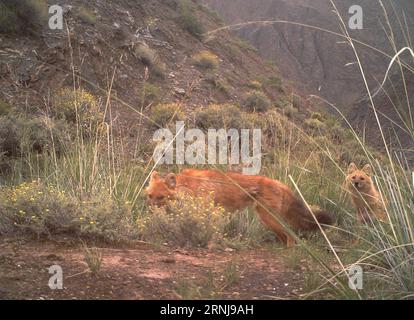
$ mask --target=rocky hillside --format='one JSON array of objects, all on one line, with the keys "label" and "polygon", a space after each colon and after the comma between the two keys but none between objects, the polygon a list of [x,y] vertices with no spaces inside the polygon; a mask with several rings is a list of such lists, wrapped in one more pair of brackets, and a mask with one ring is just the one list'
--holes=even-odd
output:
[{"label": "rocky hillside", "polygon": [[[2,33],[0,41],[0,99],[11,105],[44,109],[48,103],[48,98],[57,90],[63,87],[82,86],[104,99],[108,88],[111,88],[111,95],[120,117],[128,121],[137,121],[131,114],[131,108],[148,110],[155,102],[183,102],[184,106],[190,108],[211,103],[240,102],[246,92],[252,90],[250,82],[260,79],[263,83],[263,90],[273,102],[280,100],[284,94],[278,81],[278,89],[267,79],[280,80],[274,65],[264,62],[254,49],[245,42],[228,32],[222,32],[207,41],[202,37],[205,31],[217,28],[222,24],[221,20],[209,10],[195,1],[161,0],[130,1],[122,0],[115,2],[101,1],[62,0],[58,3],[64,7],[65,27],[61,30],[49,30],[46,23],[35,33]],[[211,69],[195,66],[194,56],[206,51],[218,57],[218,67]],[[145,82],[148,99],[142,105],[142,94]]]},{"label": "rocky hillside", "polygon": [[[237,33],[252,43],[259,51],[264,58],[272,60],[276,63],[285,79],[290,80],[295,87],[310,94],[318,94],[341,106],[349,105],[364,94],[364,88],[358,66],[354,64],[355,58],[351,48],[345,43],[343,38],[325,31],[317,30],[308,27],[285,23],[277,23],[268,25],[254,24],[238,28]],[[259,1],[237,0],[228,1],[216,0],[204,0],[209,6],[223,16],[228,24],[235,24],[249,21],[282,20],[315,26],[323,29],[342,34],[339,20],[329,0],[263,0]],[[377,1],[366,0],[354,1],[334,1],[346,24],[350,16],[347,11],[351,5],[358,4],[363,8],[363,30],[350,30],[350,35],[354,38],[375,47],[389,55],[395,54],[384,30],[388,28],[383,10]],[[394,35],[398,47],[406,45],[407,30],[413,35],[414,27],[412,18],[414,14],[414,6],[412,1],[384,1]],[[379,79],[383,77],[390,59],[382,54],[358,44],[357,49],[372,87],[378,84]],[[404,29],[405,34],[400,30]]]}]

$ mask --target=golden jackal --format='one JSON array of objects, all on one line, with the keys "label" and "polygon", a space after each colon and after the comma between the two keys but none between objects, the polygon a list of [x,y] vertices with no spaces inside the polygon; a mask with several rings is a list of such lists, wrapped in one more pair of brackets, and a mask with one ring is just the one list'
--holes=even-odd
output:
[{"label": "golden jackal", "polygon": [[377,191],[371,178],[372,173],[372,169],[369,164],[365,165],[360,171],[355,164],[351,163],[348,169],[348,175],[345,182],[347,190],[350,192],[353,203],[357,210],[357,216],[359,221],[365,223],[369,221],[371,216],[374,216],[382,221],[385,221],[387,216],[384,204],[381,200],[379,192]]},{"label": "golden jackal", "polygon": [[[162,178],[154,171],[146,192],[149,205],[165,205],[168,200],[174,197],[177,192],[183,192],[198,195],[214,192],[214,202],[231,212],[241,210],[247,207],[253,207],[263,223],[273,231],[288,247],[295,244],[294,237],[282,226],[286,223],[293,231],[308,231],[317,230],[318,226],[311,213],[303,202],[297,198],[289,187],[278,181],[262,176],[249,176],[234,172],[225,173],[214,170],[201,170],[187,169],[177,175],[171,173]],[[317,211],[313,213],[319,222],[323,224],[332,224],[334,217],[323,211]]]}]

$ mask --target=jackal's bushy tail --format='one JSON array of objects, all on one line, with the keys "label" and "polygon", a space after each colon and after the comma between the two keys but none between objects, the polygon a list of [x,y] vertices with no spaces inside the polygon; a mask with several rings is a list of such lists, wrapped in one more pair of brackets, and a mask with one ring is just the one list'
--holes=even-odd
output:
[{"label": "jackal's bushy tail", "polygon": [[[293,224],[297,230],[308,231],[317,230],[318,226],[312,214],[304,203],[298,200],[295,204],[291,206],[289,215],[292,220]],[[317,220],[320,224],[327,225],[332,225],[334,222],[334,218],[332,214],[322,210],[316,210],[312,211]]]}]

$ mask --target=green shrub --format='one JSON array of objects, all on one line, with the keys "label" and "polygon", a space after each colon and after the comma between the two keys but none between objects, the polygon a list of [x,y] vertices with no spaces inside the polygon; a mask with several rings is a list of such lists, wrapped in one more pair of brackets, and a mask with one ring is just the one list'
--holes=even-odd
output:
[{"label": "green shrub", "polygon": [[262,78],[261,81],[262,85],[278,90],[279,92],[283,92],[283,82],[281,78],[275,75],[274,76],[270,76],[266,78]]},{"label": "green shrub", "polygon": [[20,137],[23,133],[22,134],[23,129],[21,128],[23,125],[19,118],[15,117],[4,116],[0,118],[0,144],[1,142],[0,148],[0,152],[4,155],[10,157],[17,156],[21,154]]},{"label": "green shrub", "polygon": [[47,21],[48,6],[45,0],[20,0],[16,1],[0,1],[0,33],[29,33],[33,34],[43,26]]},{"label": "green shrub", "polygon": [[298,113],[298,109],[293,106],[294,105],[288,104],[283,108],[283,113],[289,118],[294,118]]},{"label": "green shrub", "polygon": [[175,124],[176,121],[184,120],[184,115],[181,109],[179,104],[173,103],[169,103],[167,104],[160,104],[152,107],[150,112],[149,117],[154,123],[150,124],[153,126],[164,128],[171,124]]},{"label": "green shrub", "polygon": [[145,66],[149,67],[150,70],[155,76],[163,78],[166,72],[166,64],[161,61],[157,51],[151,48],[145,43],[140,43],[135,47],[134,52],[135,55]]},{"label": "green shrub", "polygon": [[196,110],[195,115],[195,123],[198,128],[205,130],[211,129],[232,128],[238,128],[242,127],[243,123],[242,118],[242,113],[240,109],[236,106],[228,104],[220,105],[214,104],[207,107]]},{"label": "green shrub", "polygon": [[326,130],[326,125],[318,119],[310,118],[304,121],[305,128],[309,130],[310,132],[314,134],[317,133],[321,133]]},{"label": "green shrub", "polygon": [[89,9],[84,7],[80,7],[77,13],[77,16],[84,22],[93,25],[95,24],[97,19],[96,15],[93,11]]},{"label": "green shrub", "polygon": [[336,143],[343,143],[345,139],[346,135],[346,130],[339,124],[334,124],[334,125],[329,127],[329,134],[332,141]]},{"label": "green shrub", "polygon": [[144,85],[142,92],[142,101],[143,101],[145,105],[147,105],[151,103],[153,104],[157,104],[159,102],[161,94],[161,91],[159,87],[155,85],[148,82],[147,81]]},{"label": "green shrub", "polygon": [[269,123],[270,118],[268,118],[268,114],[270,115],[270,113],[262,114],[254,113],[249,113],[243,112],[242,115],[243,128],[248,129],[262,129],[262,131],[267,131],[265,130],[269,129],[270,121]]},{"label": "green shrub", "polygon": [[242,104],[243,111],[244,110],[248,112],[266,112],[269,108],[271,106],[271,102],[270,101],[265,94],[259,91],[253,91],[249,93],[248,93]]},{"label": "green shrub", "polygon": [[135,48],[135,55],[140,59],[143,64],[149,67],[150,67],[158,62],[159,58],[159,57],[156,51],[151,48],[145,43],[139,43]]},{"label": "green shrub", "polygon": [[250,50],[248,51],[258,52],[257,48],[254,47],[251,43],[244,39],[237,37],[235,37],[233,41],[234,41],[235,45],[236,45],[240,48],[244,50]]},{"label": "green shrub", "polygon": [[146,217],[139,220],[138,222],[141,229],[144,239],[156,242],[167,242],[181,246],[206,247],[213,241],[220,241],[223,236],[222,228],[226,223],[224,222],[228,219],[228,215],[223,208],[214,206],[213,195],[202,197],[193,197],[189,195],[180,195],[177,199],[169,202],[167,208],[153,208],[151,214]]},{"label": "green shrub", "polygon": [[213,87],[223,93],[228,96],[233,89],[233,88],[228,82],[226,79],[216,78],[215,76],[211,77],[207,76],[206,78],[206,82],[210,83]]},{"label": "green shrub", "polygon": [[230,96],[229,95],[233,88],[226,80],[217,79],[219,80],[215,81],[215,88],[219,90],[221,92],[228,96]]},{"label": "green shrub", "polygon": [[0,189],[0,235],[10,234],[35,235],[39,237],[46,236],[52,238],[57,235],[63,235],[110,242],[118,242],[130,240],[138,237],[137,229],[132,217],[130,210],[126,207],[115,204],[110,197],[103,196],[99,198],[86,199],[80,201],[53,187],[46,186],[39,181],[35,181],[28,183],[23,183],[14,187],[4,187]]},{"label": "green shrub", "polygon": [[199,53],[194,55],[192,58],[194,62],[194,65],[204,70],[213,70],[217,68],[218,68],[220,61],[218,57],[214,54],[208,51],[202,51]]},{"label": "green shrub", "polygon": [[9,104],[4,101],[0,99],[0,116],[7,115],[12,109],[12,108]]},{"label": "green shrub", "polygon": [[185,30],[197,39],[202,40],[204,31],[204,27],[194,13],[194,9],[190,1],[184,1],[184,0],[180,2],[178,9],[180,11],[177,20],[178,24]]},{"label": "green shrub", "polygon": [[209,129],[243,129],[259,129],[266,130],[269,126],[268,119],[260,114],[242,112],[238,106],[227,104],[213,104],[206,107],[195,110],[194,118],[196,127],[206,131]]},{"label": "green shrub", "polygon": [[64,88],[57,93],[53,98],[51,109],[52,116],[61,119],[63,119],[71,123],[79,123],[84,128],[90,128],[103,121],[103,115],[100,111],[99,105],[95,97],[90,93],[83,89]]},{"label": "green shrub", "polygon": [[222,44],[226,51],[226,56],[228,60],[234,63],[240,63],[240,58],[242,57],[242,53],[240,49],[237,45],[230,41],[231,42],[223,43]]},{"label": "green shrub", "polygon": [[40,153],[54,150],[59,153],[70,143],[71,139],[69,126],[64,122],[58,120],[54,121],[47,117],[29,117],[22,115],[19,116],[12,113],[6,116],[0,117],[0,137],[3,137],[0,141],[0,151],[9,157],[16,157],[20,156],[24,153],[28,153],[35,152]]},{"label": "green shrub", "polygon": [[248,83],[248,86],[250,89],[259,91],[262,90],[262,83],[256,80],[253,80]]},{"label": "green shrub", "polygon": [[9,4],[3,3],[5,2],[0,2],[0,33],[7,33],[16,32],[18,19],[17,16],[16,8],[15,8]]},{"label": "green shrub", "polygon": [[157,61],[159,62],[151,66],[150,71],[151,71],[151,75],[153,75],[156,77],[163,79],[165,78],[165,75],[167,71],[167,65],[164,63],[160,61]]},{"label": "green shrub", "polygon": [[325,118],[323,117],[321,113],[317,112],[312,112],[310,117],[311,119],[315,119],[321,121],[321,122],[324,121]]},{"label": "green shrub", "polygon": [[103,259],[102,256],[102,249],[94,247],[89,248],[85,244],[84,246],[84,259],[89,268],[90,272],[94,275],[98,274],[99,270],[100,271]]},{"label": "green shrub", "polygon": [[36,181],[29,183],[23,183],[19,186],[0,189],[0,206],[2,214],[0,220],[0,234],[18,233],[41,236],[41,235],[58,234],[64,230],[68,232],[75,232],[72,228],[76,222],[80,226],[80,221],[75,221],[75,214],[76,208],[72,201],[63,193],[52,188],[48,189],[44,187]]},{"label": "green shrub", "polygon": [[303,106],[303,102],[301,97],[297,95],[294,94],[292,97],[292,99],[291,103],[293,107],[300,110]]}]

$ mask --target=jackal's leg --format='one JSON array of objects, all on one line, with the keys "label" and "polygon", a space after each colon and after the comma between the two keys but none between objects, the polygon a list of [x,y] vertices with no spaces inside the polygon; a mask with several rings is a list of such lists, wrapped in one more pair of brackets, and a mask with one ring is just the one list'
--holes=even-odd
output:
[{"label": "jackal's leg", "polygon": [[262,207],[258,205],[256,205],[255,210],[258,215],[264,224],[274,232],[278,237],[281,241],[285,243],[287,247],[291,247],[295,245],[295,240],[284,228],[267,210]]}]

